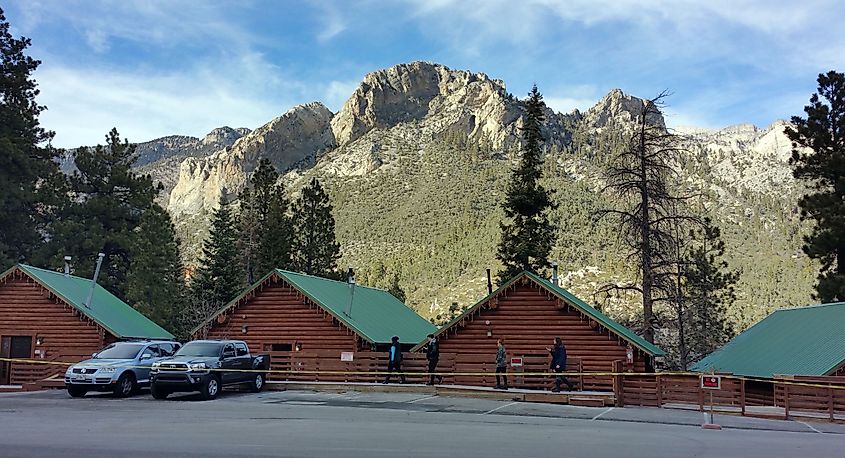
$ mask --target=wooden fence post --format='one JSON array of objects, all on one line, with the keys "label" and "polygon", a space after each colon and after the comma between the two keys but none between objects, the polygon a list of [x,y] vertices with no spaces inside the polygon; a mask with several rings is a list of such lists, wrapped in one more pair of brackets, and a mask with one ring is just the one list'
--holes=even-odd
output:
[{"label": "wooden fence post", "polygon": [[744,416],[746,415],[746,402],[745,383],[744,379],[739,379],[740,387],[740,397],[741,411],[741,415]]},{"label": "wooden fence post", "polygon": [[658,374],[655,375],[656,386],[657,406],[658,408],[662,408],[663,403],[662,394],[662,389],[661,376]]},{"label": "wooden fence post", "polygon": [[832,423],[835,419],[834,414],[834,391],[831,385],[828,389],[828,406],[829,418]]},{"label": "wooden fence post", "polygon": [[787,384],[783,384],[784,401],[785,415],[785,419],[789,420],[789,385]]},{"label": "wooden fence post", "polygon": [[623,362],[620,360],[614,360],[612,363],[612,372],[617,375],[612,376],[613,385],[613,389],[615,397],[615,405],[618,407],[624,407],[624,389],[623,382],[624,384],[623,376],[619,375],[623,370]]}]

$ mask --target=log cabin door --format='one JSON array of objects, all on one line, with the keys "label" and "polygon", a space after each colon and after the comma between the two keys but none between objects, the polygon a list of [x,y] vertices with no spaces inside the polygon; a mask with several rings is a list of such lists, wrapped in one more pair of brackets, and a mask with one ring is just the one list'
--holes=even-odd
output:
[{"label": "log cabin door", "polygon": [[[2,336],[0,339],[0,358],[23,359],[28,359],[32,357],[32,336]],[[0,385],[9,385],[11,380],[11,362],[7,361],[0,361]]]},{"label": "log cabin door", "polygon": [[[10,382],[10,369],[11,363],[8,361],[0,361],[0,385],[8,385]],[[0,358],[9,358],[11,353],[11,337],[7,336],[2,336],[0,339]]]}]

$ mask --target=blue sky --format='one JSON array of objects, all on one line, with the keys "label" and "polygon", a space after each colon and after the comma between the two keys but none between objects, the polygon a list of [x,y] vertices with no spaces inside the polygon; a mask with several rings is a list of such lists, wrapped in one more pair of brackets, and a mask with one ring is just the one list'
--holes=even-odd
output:
[{"label": "blue sky", "polygon": [[559,111],[588,108],[614,87],[645,98],[667,88],[673,93],[667,110],[668,124],[716,127],[748,122],[764,127],[775,120],[799,114],[815,87],[816,74],[832,69],[845,72],[845,1],[647,0],[414,0],[392,1],[136,1],[14,0],[3,4],[14,33],[32,38],[31,54],[44,62],[36,73],[41,91],[39,102],[48,106],[41,123],[56,132],[55,146],[69,147],[100,142],[113,125],[132,141],[143,141],[169,134],[202,135],[218,125],[256,128],[295,105],[317,99],[336,112],[368,71],[414,60],[436,61],[452,68],[481,72],[505,81],[509,91],[522,98],[535,81],[552,107]]}]

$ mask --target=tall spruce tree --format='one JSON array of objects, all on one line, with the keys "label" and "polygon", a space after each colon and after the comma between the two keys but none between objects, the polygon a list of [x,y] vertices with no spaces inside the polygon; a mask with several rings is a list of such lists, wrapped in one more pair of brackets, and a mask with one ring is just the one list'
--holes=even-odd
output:
[{"label": "tall spruce tree", "polygon": [[262,275],[276,268],[285,269],[292,269],[294,240],[293,223],[288,213],[290,205],[282,185],[278,185],[270,198],[267,217],[265,221],[264,230],[259,241],[259,254],[257,262],[257,268]]},{"label": "tall spruce tree", "polygon": [[335,238],[335,222],[332,212],[332,206],[328,195],[323,189],[317,178],[313,178],[303,189],[300,196],[295,203],[293,212],[294,222],[294,265],[296,269],[303,273],[331,278],[342,278],[337,266],[337,261],[340,256],[340,248]]},{"label": "tall spruce tree", "polygon": [[804,181],[811,191],[799,200],[802,218],[814,220],[812,231],[805,239],[804,252],[810,257],[822,261],[816,289],[816,298],[825,303],[845,300],[845,74],[832,71],[818,75],[818,91],[811,96],[809,105],[803,107],[807,117],[792,116],[793,127],[786,128],[786,133],[793,143],[792,163],[794,176]]},{"label": "tall spruce tree", "polygon": [[725,246],[719,229],[709,218],[705,218],[699,229],[690,233],[691,246],[687,254],[684,272],[683,295],[686,305],[682,319],[685,323],[686,335],[686,353],[680,355],[682,369],[686,370],[689,364],[700,359],[724,345],[734,334],[727,317],[727,309],[736,299],[734,288],[739,276],[738,272],[730,269],[724,258]]},{"label": "tall spruce tree", "polygon": [[260,161],[247,186],[239,195],[240,207],[238,217],[239,236],[238,246],[247,281],[250,284],[274,268],[290,268],[291,259],[291,239],[292,231],[288,214],[289,205],[282,185],[278,184],[279,174],[268,158]]},{"label": "tall spruce tree", "polygon": [[38,105],[35,99],[39,92],[32,74],[41,63],[24,53],[32,42],[27,38],[14,38],[2,9],[0,9],[0,216],[0,272],[14,263],[25,261],[31,262],[34,254],[44,242],[43,235],[49,232],[50,212],[54,196],[50,196],[54,188],[43,184],[55,180],[59,173],[55,159],[59,153],[48,144],[54,134],[40,127],[38,118],[45,107]]},{"label": "tall spruce tree", "polygon": [[193,303],[202,303],[203,307],[213,310],[221,307],[236,297],[244,287],[244,279],[240,265],[237,244],[238,233],[230,205],[224,192],[221,196],[218,208],[213,212],[209,234],[203,243],[201,259],[191,284],[192,299]]},{"label": "tall spruce tree", "polygon": [[71,199],[59,212],[60,219],[55,222],[49,249],[55,256],[54,262],[59,264],[61,255],[72,255],[77,275],[88,277],[93,274],[98,251],[106,254],[98,282],[122,299],[126,299],[128,271],[132,262],[133,246],[139,234],[138,229],[143,215],[154,206],[154,199],[162,188],[153,184],[150,175],[136,175],[131,168],[136,158],[135,147],[126,140],[122,141],[116,129],[112,129],[106,137],[106,145],[99,145],[94,148],[82,147],[76,151],[75,158],[77,169],[68,179]]},{"label": "tall spruce tree", "polygon": [[180,245],[175,233],[175,228],[168,213],[156,203],[141,216],[131,248],[132,261],[128,272],[127,291],[127,302],[146,316],[167,329],[173,330],[178,327],[178,317],[185,305],[185,291],[184,270],[180,256]]},{"label": "tall spruce tree", "polygon": [[507,188],[507,193],[503,206],[506,220],[500,224],[501,238],[498,248],[497,257],[503,264],[503,268],[498,274],[498,283],[502,284],[523,270],[528,269],[536,272],[550,266],[548,258],[553,244],[554,226],[550,223],[548,214],[554,207],[549,192],[540,184],[544,141],[541,130],[545,117],[544,112],[545,106],[542,97],[535,84],[524,104],[525,114],[522,130],[522,155],[518,167],[513,170]]},{"label": "tall spruce tree", "polygon": [[285,192],[276,183],[279,178],[279,173],[268,158],[263,158],[259,162],[247,185],[238,196],[240,206],[238,214],[238,226],[239,232],[238,245],[241,255],[241,260],[246,276],[247,283],[251,284],[258,278],[273,269],[264,255],[267,242],[267,232],[271,229],[268,225],[270,217],[270,205],[278,192]]}]

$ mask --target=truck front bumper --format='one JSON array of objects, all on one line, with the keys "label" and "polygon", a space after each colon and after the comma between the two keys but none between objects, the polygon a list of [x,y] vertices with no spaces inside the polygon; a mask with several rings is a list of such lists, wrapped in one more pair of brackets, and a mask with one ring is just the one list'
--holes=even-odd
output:
[{"label": "truck front bumper", "polygon": [[209,372],[165,372],[163,371],[155,374],[151,374],[151,383],[163,389],[173,392],[183,392],[198,391],[203,384],[213,375]]}]

